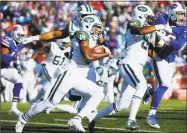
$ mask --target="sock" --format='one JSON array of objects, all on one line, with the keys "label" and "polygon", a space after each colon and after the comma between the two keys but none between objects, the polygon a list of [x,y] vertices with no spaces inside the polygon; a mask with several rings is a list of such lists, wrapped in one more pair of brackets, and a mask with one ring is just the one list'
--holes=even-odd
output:
[{"label": "sock", "polygon": [[136,121],[136,116],[141,103],[141,98],[137,97],[135,97],[133,96],[131,103],[129,115],[129,119],[132,120]]},{"label": "sock", "polygon": [[116,104],[114,103],[109,103],[111,104],[107,104],[109,105],[107,106],[98,112],[94,119],[95,120],[96,120],[102,117],[112,115],[118,112],[116,108]]},{"label": "sock", "polygon": [[163,86],[159,86],[161,87],[158,87],[154,93],[151,104],[151,109],[155,109],[156,110],[158,106],[159,105],[162,98],[165,92],[167,91],[168,87]]},{"label": "sock", "polygon": [[23,117],[25,121],[28,121],[28,119],[37,114],[43,111],[48,108],[54,107],[54,105],[47,100],[43,100],[45,101],[41,101],[36,104],[36,105],[23,115],[25,117]]},{"label": "sock", "polygon": [[148,116],[152,115],[156,115],[156,109],[150,109]]},{"label": "sock", "polygon": [[83,118],[87,116],[88,115],[90,115],[88,114],[94,110],[92,109],[96,109],[99,104],[102,100],[104,96],[104,95],[105,94],[101,93],[99,94],[98,94],[95,96],[90,97],[88,101],[87,101],[85,105],[80,111],[77,115],[81,116]]},{"label": "sock", "polygon": [[[18,102],[20,93],[20,91],[22,88],[22,83],[17,83],[14,85],[13,92],[13,97],[12,102]],[[16,103],[16,105],[17,105],[17,104]]]}]

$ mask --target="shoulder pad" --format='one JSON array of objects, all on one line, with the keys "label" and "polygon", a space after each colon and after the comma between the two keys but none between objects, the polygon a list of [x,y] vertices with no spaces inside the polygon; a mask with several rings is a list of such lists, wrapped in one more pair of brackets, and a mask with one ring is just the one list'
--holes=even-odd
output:
[{"label": "shoulder pad", "polygon": [[75,32],[75,37],[77,40],[78,41],[85,41],[83,40],[89,41],[89,36],[87,32],[80,30]]},{"label": "shoulder pad", "polygon": [[128,29],[130,27],[137,26],[141,26],[141,25],[140,21],[136,20],[137,19],[133,19],[129,21],[128,24]]},{"label": "shoulder pad", "polygon": [[79,29],[71,20],[68,24],[68,29],[70,37],[74,35],[77,30],[79,30]]},{"label": "shoulder pad", "polygon": [[167,24],[168,19],[168,15],[164,13],[160,13],[156,16],[155,23],[156,24]]},{"label": "shoulder pad", "polygon": [[12,39],[10,37],[6,36],[2,38],[1,39],[1,44],[6,47],[10,47],[10,42]]}]

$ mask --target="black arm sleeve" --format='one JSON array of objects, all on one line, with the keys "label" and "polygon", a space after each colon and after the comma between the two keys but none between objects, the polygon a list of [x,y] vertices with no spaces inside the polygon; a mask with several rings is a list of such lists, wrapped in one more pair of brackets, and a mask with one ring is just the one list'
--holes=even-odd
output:
[{"label": "black arm sleeve", "polygon": [[67,25],[65,28],[61,30],[62,32],[62,36],[58,38],[55,39],[63,39],[69,36],[69,32],[68,27]]}]

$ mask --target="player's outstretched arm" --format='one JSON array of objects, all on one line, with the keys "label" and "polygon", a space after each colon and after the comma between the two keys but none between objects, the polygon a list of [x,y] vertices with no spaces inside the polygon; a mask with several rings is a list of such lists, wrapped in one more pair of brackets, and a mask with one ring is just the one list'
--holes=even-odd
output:
[{"label": "player's outstretched arm", "polygon": [[149,34],[155,31],[161,30],[165,30],[169,32],[170,34],[172,31],[172,30],[170,26],[159,24],[160,25],[149,26],[145,26],[141,27],[137,26],[133,26],[131,29],[131,32],[132,34],[143,35]]},{"label": "player's outstretched arm", "polygon": [[49,40],[63,38],[61,39],[68,37],[69,35],[68,28],[66,28],[62,30],[48,32],[38,35],[29,37],[24,39],[25,40],[21,43],[25,44],[32,43],[30,42],[37,41],[48,41]]}]

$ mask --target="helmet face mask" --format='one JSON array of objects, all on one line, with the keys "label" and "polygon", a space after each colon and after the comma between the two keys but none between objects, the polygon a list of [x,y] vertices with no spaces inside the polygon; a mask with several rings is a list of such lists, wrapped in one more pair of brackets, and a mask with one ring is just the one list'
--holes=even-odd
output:
[{"label": "helmet face mask", "polygon": [[90,33],[92,35],[96,37],[96,38],[100,38],[98,37],[102,36],[102,26],[94,25],[91,30]]},{"label": "helmet face mask", "polygon": [[27,37],[27,32],[25,28],[23,26],[19,25],[15,25],[12,29],[11,34],[11,36],[14,40],[15,41],[18,43],[20,43],[24,40],[23,39]]},{"label": "helmet face mask", "polygon": [[96,39],[100,38],[102,35],[103,28],[101,20],[96,16],[94,15],[89,15],[85,17],[84,17],[81,22],[80,25],[81,23],[81,28],[89,33],[90,33],[90,35]]},{"label": "helmet face mask", "polygon": [[175,23],[177,24],[175,25],[181,26],[185,24],[186,18],[186,9],[185,5],[177,2],[176,2],[171,5],[170,6],[168,9],[168,13],[169,19]]},{"label": "helmet face mask", "polygon": [[57,39],[56,42],[60,48],[60,49],[64,50],[69,47],[70,47],[70,39],[68,38],[64,38],[66,39]]}]

